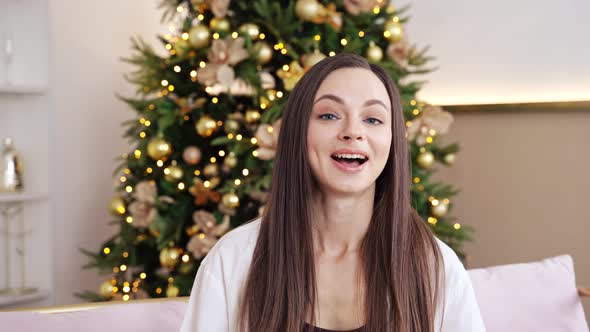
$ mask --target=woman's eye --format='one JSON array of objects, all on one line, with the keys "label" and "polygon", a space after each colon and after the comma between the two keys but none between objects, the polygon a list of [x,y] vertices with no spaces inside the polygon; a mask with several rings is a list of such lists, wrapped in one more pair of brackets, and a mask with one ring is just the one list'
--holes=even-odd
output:
[{"label": "woman's eye", "polygon": [[383,122],[378,119],[374,118],[370,118],[366,120],[370,122],[368,123],[375,124],[382,124]]},{"label": "woman's eye", "polygon": [[327,120],[336,119],[337,117],[333,114],[323,114],[318,117],[323,120]]}]

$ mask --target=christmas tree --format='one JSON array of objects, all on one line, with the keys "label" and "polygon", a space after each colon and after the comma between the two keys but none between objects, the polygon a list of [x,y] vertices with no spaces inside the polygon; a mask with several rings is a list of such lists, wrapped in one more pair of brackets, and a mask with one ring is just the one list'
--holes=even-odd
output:
[{"label": "christmas tree", "polygon": [[461,244],[471,238],[472,229],[457,223],[449,214],[452,204],[449,199],[458,192],[452,186],[430,180],[435,164],[451,165],[458,150],[457,144],[443,146],[437,139],[448,131],[453,119],[448,112],[419,100],[414,97],[424,82],[413,78],[430,71],[427,49],[411,45],[404,31],[407,8],[396,8],[382,0],[247,0],[163,0],[163,19],[169,21],[171,33],[159,37],[166,55],[162,56],[140,39],[133,39],[134,56],[124,59],[138,68],[126,78],[138,87],[136,98],[120,97],[136,111],[136,118],[124,123],[132,149],[121,157],[115,175],[120,181],[109,207],[119,231],[104,243],[98,253],[82,250],[92,261],[84,268],[97,268],[109,275],[98,291],[77,294],[88,300],[130,299],[188,295],[200,263],[210,249],[224,233],[261,214],[271,176],[282,111],[290,92],[306,70],[324,58],[341,52],[356,53],[385,68],[397,83],[403,103],[413,164],[412,196],[415,208],[439,238],[445,242],[463,259]]}]

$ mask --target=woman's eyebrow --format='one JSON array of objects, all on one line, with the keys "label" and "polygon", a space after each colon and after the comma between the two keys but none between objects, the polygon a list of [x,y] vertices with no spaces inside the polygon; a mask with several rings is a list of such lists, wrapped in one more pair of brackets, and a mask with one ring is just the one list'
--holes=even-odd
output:
[{"label": "woman's eyebrow", "polygon": [[[344,105],[344,100],[341,98],[332,94],[325,94],[318,98],[314,103],[314,104],[320,101],[321,100],[326,99],[331,100],[337,103]],[[385,110],[389,110],[387,106],[381,101],[376,99],[371,99],[367,101],[366,101],[363,106],[381,105]]]}]

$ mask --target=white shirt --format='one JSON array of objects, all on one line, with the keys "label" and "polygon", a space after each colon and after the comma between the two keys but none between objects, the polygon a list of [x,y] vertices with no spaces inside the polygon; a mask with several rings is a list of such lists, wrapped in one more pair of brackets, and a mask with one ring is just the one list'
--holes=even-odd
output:
[{"label": "white shirt", "polygon": [[[181,332],[220,332],[224,331],[237,332],[238,297],[245,284],[258,234],[261,218],[236,228],[224,235],[210,251],[202,262],[195,279],[184,319],[181,326]],[[435,332],[486,332],[468,273],[452,249],[443,242],[436,238],[442,253],[445,264],[446,280],[446,301],[444,318],[442,329],[439,329],[441,317],[440,308],[437,308],[435,318]]]}]

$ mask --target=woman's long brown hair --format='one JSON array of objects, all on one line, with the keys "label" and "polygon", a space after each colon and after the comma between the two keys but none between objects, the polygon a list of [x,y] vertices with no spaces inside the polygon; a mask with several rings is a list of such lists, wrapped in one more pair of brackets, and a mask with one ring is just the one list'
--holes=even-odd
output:
[{"label": "woman's long brown hair", "polygon": [[315,95],[320,85],[329,74],[340,68],[363,68],[371,71],[382,81],[389,95],[392,113],[392,142],[386,166],[376,181],[374,208],[368,230],[361,243],[359,254],[363,270],[359,272],[363,280],[365,331],[433,332],[436,309],[444,283],[444,264],[439,247],[430,228],[410,205],[410,162],[405,123],[399,95],[391,78],[381,67],[369,63],[362,57],[351,54],[339,54],[323,60],[312,67],[301,79],[293,90],[284,110],[268,203],[263,215],[250,269],[240,301],[239,320],[240,331],[273,331],[302,332],[307,313],[314,313],[317,296],[312,235],[312,198],[317,186],[309,164],[306,139],[309,120]]}]

